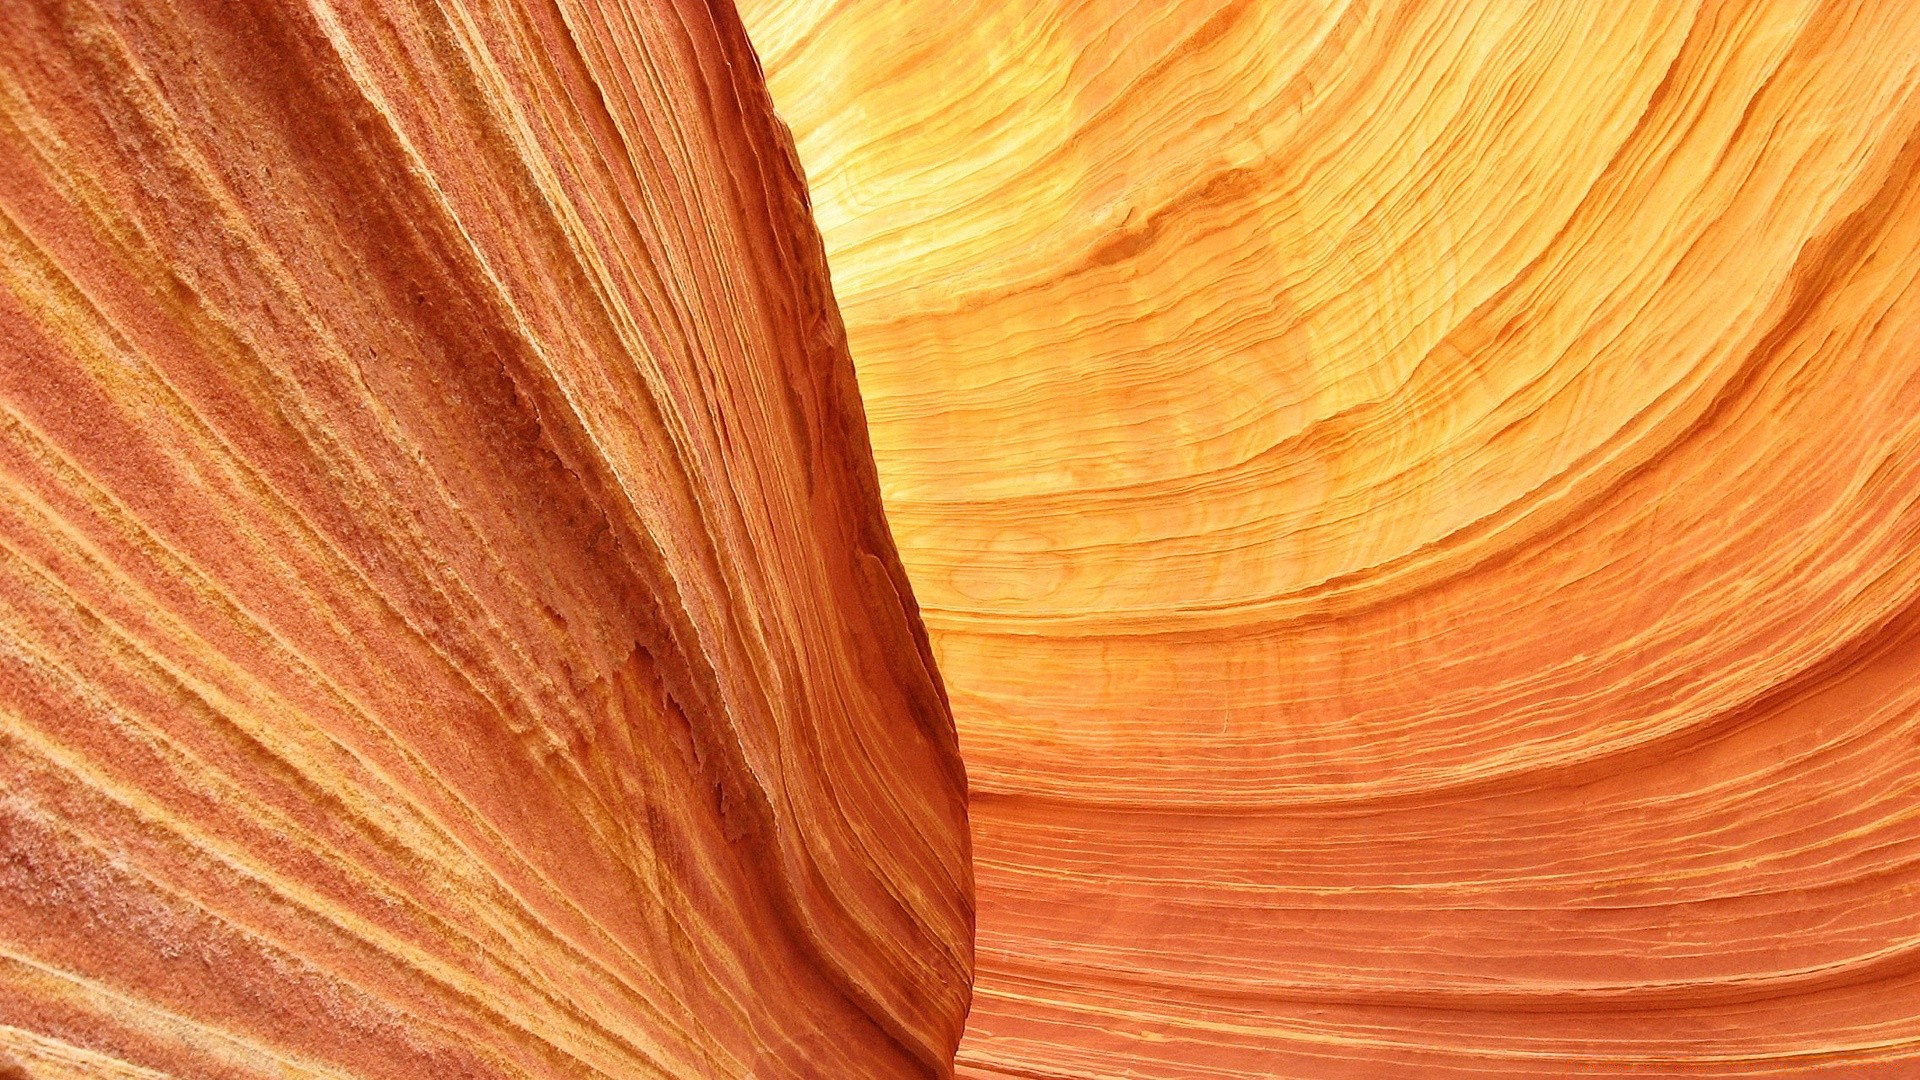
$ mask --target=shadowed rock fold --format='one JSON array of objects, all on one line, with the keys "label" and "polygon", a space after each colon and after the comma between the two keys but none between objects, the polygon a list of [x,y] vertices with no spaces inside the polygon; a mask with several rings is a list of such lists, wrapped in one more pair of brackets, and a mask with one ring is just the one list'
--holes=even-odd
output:
[{"label": "shadowed rock fold", "polygon": [[969,996],[972,920],[964,783],[946,705],[879,504],[860,404],[800,174],[732,9],[690,1],[432,3],[29,0],[0,7],[0,1076],[849,1077],[948,1073]]},{"label": "shadowed rock fold", "polygon": [[1330,1077],[1806,1074],[1920,1076],[1920,380],[1920,6],[1908,2],[1604,3],[1039,0],[743,0],[742,8],[808,173],[866,403],[887,512],[932,632],[972,780],[981,967],[960,1070],[975,1077]]}]

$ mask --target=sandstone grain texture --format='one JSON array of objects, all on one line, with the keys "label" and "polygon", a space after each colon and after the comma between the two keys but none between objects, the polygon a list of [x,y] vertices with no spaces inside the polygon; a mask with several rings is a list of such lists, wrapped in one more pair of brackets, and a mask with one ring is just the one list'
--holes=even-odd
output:
[{"label": "sandstone grain texture", "polygon": [[964,781],[945,700],[879,504],[862,411],[799,170],[732,7],[684,0],[385,3],[357,0],[28,0],[0,5],[0,1069],[5,1077],[851,1077],[949,1074],[971,984],[972,914]]}]

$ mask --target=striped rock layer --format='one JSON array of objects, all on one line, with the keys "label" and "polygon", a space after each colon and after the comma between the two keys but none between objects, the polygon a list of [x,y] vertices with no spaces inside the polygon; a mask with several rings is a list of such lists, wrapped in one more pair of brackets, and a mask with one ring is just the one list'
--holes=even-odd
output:
[{"label": "striped rock layer", "polygon": [[0,1078],[864,1077],[948,1074],[971,983],[972,911],[964,782],[946,704],[883,517],[856,387],[801,177],[732,7],[686,0],[24,0],[0,5]]},{"label": "striped rock layer", "polygon": [[1920,143],[1920,7],[1909,0],[1588,3],[1438,0],[743,0],[741,7],[807,172],[864,398],[887,511],[947,683],[971,779],[980,969],[959,1071],[975,1078],[1809,1075],[1920,1076]]}]

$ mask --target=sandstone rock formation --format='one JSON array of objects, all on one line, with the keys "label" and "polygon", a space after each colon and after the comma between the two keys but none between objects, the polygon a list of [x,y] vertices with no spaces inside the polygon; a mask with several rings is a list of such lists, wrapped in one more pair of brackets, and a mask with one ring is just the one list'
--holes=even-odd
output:
[{"label": "sandstone rock formation", "polygon": [[1034,1078],[1920,1076],[1920,7],[1904,0],[1389,0],[635,0],[20,0],[0,15],[0,1077],[898,1077]]},{"label": "sandstone rock formation", "polygon": [[743,0],[742,10],[807,169],[865,400],[888,514],[932,632],[973,785],[980,970],[960,1071],[975,1077],[1314,1077],[1920,1074],[1920,293],[1920,7],[1905,0],[1609,3],[1261,0]]},{"label": "sandstone rock formation", "polygon": [[0,972],[0,1077],[856,1077],[947,1074],[970,988],[972,918],[964,781],[943,696],[881,513],[859,400],[799,173],[732,8],[689,0],[403,3],[350,0],[28,0],[0,5]]}]

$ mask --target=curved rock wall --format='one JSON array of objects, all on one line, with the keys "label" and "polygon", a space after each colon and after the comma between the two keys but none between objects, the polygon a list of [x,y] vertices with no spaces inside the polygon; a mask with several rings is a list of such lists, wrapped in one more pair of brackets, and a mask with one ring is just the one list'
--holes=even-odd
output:
[{"label": "curved rock wall", "polygon": [[963,774],[945,701],[878,503],[862,413],[799,172],[732,9],[688,0],[426,3],[343,0],[32,0],[0,6],[0,1077],[886,1077],[949,1073],[971,983],[972,913]]},{"label": "curved rock wall", "polygon": [[1908,1076],[1920,1069],[1920,259],[1920,6],[1898,1],[1721,3],[745,0],[743,10],[808,173],[866,403],[888,513],[931,629],[969,765],[980,910],[978,987],[960,1065],[973,1077],[1780,1075]]}]

